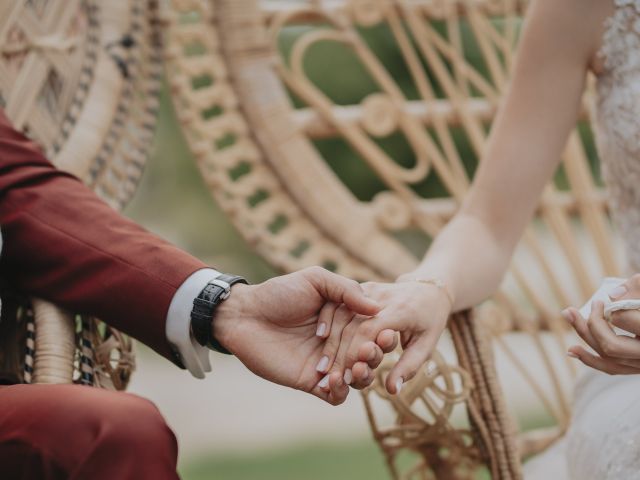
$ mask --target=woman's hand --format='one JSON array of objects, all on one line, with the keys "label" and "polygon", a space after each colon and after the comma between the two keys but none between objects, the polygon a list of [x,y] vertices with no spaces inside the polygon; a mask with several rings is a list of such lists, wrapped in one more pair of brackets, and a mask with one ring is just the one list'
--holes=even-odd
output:
[{"label": "woman's hand", "polygon": [[445,326],[451,310],[451,302],[446,292],[441,288],[433,284],[414,281],[393,283],[382,283],[370,282],[362,285],[366,295],[384,307],[374,318],[364,319],[357,317],[341,329],[342,336],[332,369],[351,369],[360,362],[367,361],[366,355],[372,355],[372,344],[377,343],[379,347],[374,357],[369,358],[372,364],[378,364],[382,359],[382,351],[388,351],[390,345],[389,338],[390,331],[400,332],[400,340],[404,350],[399,361],[392,369],[386,379],[386,387],[388,392],[393,394],[398,393],[404,383],[412,378],[418,370],[429,358]]},{"label": "woman's hand", "polygon": [[[640,374],[640,310],[621,310],[611,313],[611,324],[605,319],[603,302],[597,301],[592,303],[591,313],[588,319],[583,318],[575,308],[569,308],[563,311],[563,315],[572,325],[578,334],[598,355],[593,354],[580,346],[574,346],[570,348],[568,354],[578,359],[588,366],[609,374]],[[610,298],[615,301],[634,299],[640,299],[640,275],[634,275],[621,285],[614,288],[609,294]],[[635,335],[635,338],[624,335],[617,335],[611,325]]]}]

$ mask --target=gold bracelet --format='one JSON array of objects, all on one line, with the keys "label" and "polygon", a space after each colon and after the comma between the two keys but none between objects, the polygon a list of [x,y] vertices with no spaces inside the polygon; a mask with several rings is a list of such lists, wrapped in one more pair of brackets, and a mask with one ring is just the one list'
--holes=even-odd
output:
[{"label": "gold bracelet", "polygon": [[447,297],[450,303],[450,307],[453,308],[454,304],[454,300],[452,295],[449,289],[445,283],[439,278],[429,278],[425,279],[416,277],[412,277],[402,281],[400,282],[411,281],[426,284],[432,285],[443,291]]}]

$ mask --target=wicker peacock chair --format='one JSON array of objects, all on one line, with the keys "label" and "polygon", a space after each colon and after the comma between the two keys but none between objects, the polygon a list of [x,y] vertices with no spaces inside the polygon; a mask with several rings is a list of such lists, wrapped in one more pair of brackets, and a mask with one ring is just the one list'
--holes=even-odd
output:
[{"label": "wicker peacock chair", "polygon": [[[78,176],[115,208],[122,208],[132,195],[139,181],[154,131],[162,71],[157,15],[159,10],[156,1],[119,0],[106,2],[88,0],[22,0],[0,3],[0,104],[15,126],[36,141],[57,166]],[[39,299],[32,299],[15,309],[7,308],[7,314],[15,313],[18,322],[2,322],[4,336],[0,356],[3,371],[14,371],[16,381],[40,383],[81,383],[115,389],[125,389],[134,364],[131,340],[93,318],[79,318]],[[26,350],[15,351],[16,339],[26,335]],[[5,330],[14,326],[12,334]]]},{"label": "wicker peacock chair", "polygon": [[[469,186],[473,169],[486,143],[487,132],[507,82],[525,4],[516,0],[327,0],[321,1],[171,0],[166,10],[166,59],[177,112],[194,155],[214,197],[254,248],[277,268],[287,272],[316,263],[358,280],[391,279],[413,268],[430,240],[451,217]],[[386,368],[380,368],[375,385],[363,395],[374,434],[395,478],[473,478],[484,468],[496,479],[520,479],[522,459],[542,451],[562,435],[570,418],[569,392],[576,372],[564,354],[568,331],[558,312],[567,305],[580,305],[592,293],[601,278],[619,271],[603,193],[593,167],[596,161],[588,126],[589,94],[578,129],[570,136],[557,177],[545,190],[533,223],[525,234],[502,288],[492,299],[472,312],[454,315],[448,329],[456,355],[447,354],[446,342],[424,371],[396,397],[387,396],[382,387]],[[511,389],[537,401],[553,420],[544,428],[515,427],[500,380],[508,377]],[[392,420],[377,409],[392,406]],[[408,450],[419,462],[402,460]],[[527,362],[520,360],[521,351],[528,351]]]}]

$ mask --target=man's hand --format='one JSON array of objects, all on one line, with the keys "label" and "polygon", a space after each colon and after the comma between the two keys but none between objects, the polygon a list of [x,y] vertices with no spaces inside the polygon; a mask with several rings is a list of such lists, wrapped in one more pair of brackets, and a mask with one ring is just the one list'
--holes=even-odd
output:
[{"label": "man's hand", "polygon": [[[273,382],[311,393],[334,405],[342,403],[346,398],[348,390],[343,371],[335,371],[325,380],[325,371],[319,363],[323,357],[324,335],[317,336],[318,316],[327,302],[344,306],[356,314],[372,316],[378,313],[382,307],[366,296],[358,283],[318,267],[311,267],[292,274],[274,278],[255,286],[237,284],[233,286],[231,296],[217,308],[213,324],[214,334],[220,343],[237,357],[254,373]],[[361,383],[362,379],[355,377],[356,371],[369,376],[369,370],[361,366],[354,370],[354,383]]]}]

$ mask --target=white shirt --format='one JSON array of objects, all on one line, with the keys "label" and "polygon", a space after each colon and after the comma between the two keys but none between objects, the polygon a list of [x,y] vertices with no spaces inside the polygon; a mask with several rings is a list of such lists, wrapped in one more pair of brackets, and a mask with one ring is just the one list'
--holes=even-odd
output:
[{"label": "white shirt", "polygon": [[176,291],[168,309],[166,323],[166,337],[179,354],[185,367],[194,377],[202,379],[211,369],[209,355],[211,350],[202,346],[196,341],[191,332],[191,313],[194,300],[204,288],[208,282],[218,277],[221,273],[213,269],[201,269],[190,275]]}]

